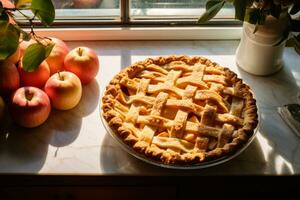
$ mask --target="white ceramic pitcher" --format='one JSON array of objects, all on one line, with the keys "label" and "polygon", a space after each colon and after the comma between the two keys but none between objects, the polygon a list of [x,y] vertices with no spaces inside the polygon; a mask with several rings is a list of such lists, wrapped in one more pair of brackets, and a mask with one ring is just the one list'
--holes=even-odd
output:
[{"label": "white ceramic pitcher", "polygon": [[237,65],[245,71],[252,74],[264,76],[265,75],[269,75],[274,73],[281,69],[282,65],[282,58],[286,40],[281,40],[284,36],[284,32],[287,31],[289,23],[287,12],[281,14],[279,20],[271,16],[268,16],[264,25],[259,25],[257,30],[254,34],[255,25],[244,22],[242,35],[241,40],[236,52],[236,61]]}]

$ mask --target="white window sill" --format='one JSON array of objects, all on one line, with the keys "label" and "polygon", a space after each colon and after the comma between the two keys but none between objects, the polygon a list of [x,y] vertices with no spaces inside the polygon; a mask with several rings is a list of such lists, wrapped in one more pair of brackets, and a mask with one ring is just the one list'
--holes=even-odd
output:
[{"label": "white window sill", "polygon": [[225,40],[240,39],[242,27],[115,27],[117,28],[111,27],[113,28],[56,28],[40,29],[36,29],[36,33],[41,36],[53,37],[57,37],[67,41],[90,40]]}]

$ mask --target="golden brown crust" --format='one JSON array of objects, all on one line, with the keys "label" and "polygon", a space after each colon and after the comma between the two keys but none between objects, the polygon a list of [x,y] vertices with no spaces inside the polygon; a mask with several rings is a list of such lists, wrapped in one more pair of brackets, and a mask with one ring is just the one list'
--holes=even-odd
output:
[{"label": "golden brown crust", "polygon": [[[137,152],[144,154],[148,157],[162,162],[166,164],[190,164],[203,162],[209,159],[218,158],[233,152],[238,149],[247,142],[252,135],[257,125],[258,121],[256,102],[252,94],[250,87],[243,83],[241,79],[238,78],[236,74],[227,68],[225,68],[203,57],[173,56],[165,57],[151,58],[136,63],[124,69],[112,79],[107,87],[104,95],[102,99],[102,106],[103,116],[115,133],[120,137]],[[116,103],[116,99],[122,101],[120,82],[126,77],[133,78],[151,64],[153,64],[161,66],[174,61],[182,61],[189,65],[192,65],[199,62],[211,68],[211,70],[216,70],[223,71],[226,78],[226,82],[230,83],[234,89],[233,95],[244,100],[243,117],[243,125],[234,134],[231,142],[228,143],[221,147],[217,147],[210,151],[203,151],[180,153],[173,151],[166,151],[155,145],[150,146],[144,141],[139,140],[132,129],[122,126],[125,122],[125,116],[122,116],[119,112],[115,111]],[[117,109],[126,109],[121,106]]]}]

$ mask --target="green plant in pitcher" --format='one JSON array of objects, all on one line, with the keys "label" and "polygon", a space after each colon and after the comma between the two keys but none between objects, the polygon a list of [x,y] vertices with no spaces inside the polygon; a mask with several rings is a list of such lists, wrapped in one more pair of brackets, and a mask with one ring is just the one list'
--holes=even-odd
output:
[{"label": "green plant in pitcher", "polygon": [[[300,10],[300,0],[208,0],[206,4],[206,12],[201,15],[198,21],[200,23],[204,23],[208,21],[217,15],[217,14],[223,7],[227,3],[233,4],[235,11],[235,18],[241,21],[256,25],[256,28],[254,29],[254,33],[256,32],[258,25],[262,25],[266,22],[266,18],[270,15],[278,19],[283,11],[288,11],[290,22],[290,27],[288,31],[284,35],[283,41],[287,38],[290,32],[300,32],[299,15],[297,16]],[[291,34],[291,38],[287,42],[287,46],[293,46],[300,55],[300,33],[298,36]],[[294,16],[294,18],[291,17]]]}]

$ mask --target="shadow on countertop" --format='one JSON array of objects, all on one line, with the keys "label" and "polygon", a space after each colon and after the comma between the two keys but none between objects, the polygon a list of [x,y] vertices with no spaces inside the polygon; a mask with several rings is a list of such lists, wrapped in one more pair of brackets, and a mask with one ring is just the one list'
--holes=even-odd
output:
[{"label": "shadow on countertop", "polygon": [[73,110],[73,112],[79,115],[79,116],[84,117],[92,113],[98,106],[100,95],[100,88],[98,83],[96,79],[94,79],[87,85],[83,85],[82,88],[82,97],[79,103]]},{"label": "shadow on countertop", "polygon": [[36,173],[42,168],[46,160],[49,144],[58,148],[54,156],[56,158],[59,148],[70,144],[75,141],[79,134],[82,124],[82,118],[90,114],[97,107],[99,98],[99,87],[97,81],[93,80],[89,85],[83,86],[83,95],[79,104],[73,109],[66,111],[60,111],[52,109],[50,116],[45,123],[38,127],[29,129],[21,127],[14,123],[11,118],[8,111],[6,113],[5,118],[0,127],[0,173]]},{"label": "shadow on countertop", "polygon": [[[300,68],[297,66],[292,66],[292,62],[287,65],[284,65],[282,69],[276,73],[268,76],[258,76],[252,75],[238,68],[240,75],[246,83],[250,85],[255,95],[261,118],[260,134],[266,139],[267,143],[271,148],[267,153],[266,158],[269,162],[267,163],[274,166],[273,172],[284,174],[290,174],[294,171],[298,171],[297,167],[300,163],[295,164],[299,155],[299,139],[290,129],[281,118],[277,111],[277,107],[292,103],[299,103],[299,99],[300,89],[295,78],[295,74],[300,73]],[[275,169],[275,165],[280,166]],[[285,62],[289,62],[287,59]]]},{"label": "shadow on countertop", "polygon": [[229,161],[219,165],[207,168],[202,169],[186,170],[181,170],[161,168],[147,163],[135,158],[122,149],[118,143],[106,132],[100,151],[100,166],[102,171],[109,174],[112,173],[112,174],[145,175],[190,175],[242,175],[265,174],[268,166],[264,157],[261,146],[256,138],[255,138],[245,151],[235,158]]},{"label": "shadow on countertop", "polygon": [[74,108],[68,111],[63,111],[53,110],[53,113],[49,119],[48,128],[52,130],[55,130],[50,142],[50,144],[56,147],[61,147],[66,146],[70,144],[76,140],[80,131],[82,123],[82,118],[88,115],[94,111],[97,107],[99,99],[100,91],[99,86],[95,78],[91,83],[83,86],[82,97],[78,105]]}]

